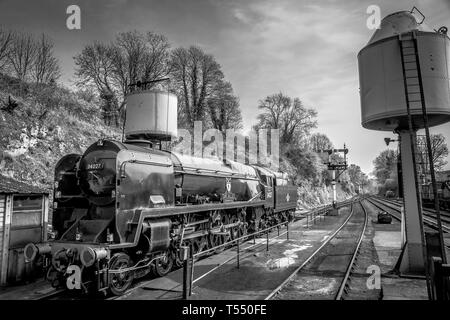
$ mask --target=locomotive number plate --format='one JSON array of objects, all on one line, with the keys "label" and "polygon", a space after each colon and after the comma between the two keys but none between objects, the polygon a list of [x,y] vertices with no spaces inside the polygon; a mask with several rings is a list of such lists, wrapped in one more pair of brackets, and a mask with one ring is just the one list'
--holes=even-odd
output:
[{"label": "locomotive number plate", "polygon": [[87,165],[87,169],[88,171],[95,170],[100,170],[104,168],[104,164],[102,163],[90,163],[88,164]]}]

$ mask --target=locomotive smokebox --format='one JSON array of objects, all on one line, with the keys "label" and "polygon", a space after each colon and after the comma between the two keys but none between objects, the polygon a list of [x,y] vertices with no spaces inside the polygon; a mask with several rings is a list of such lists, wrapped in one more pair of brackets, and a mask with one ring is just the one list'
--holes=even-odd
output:
[{"label": "locomotive smokebox", "polygon": [[403,11],[386,16],[368,43],[358,54],[362,126],[367,129],[392,131],[398,129],[404,129],[408,127],[407,102],[409,104],[415,131],[424,127],[422,116],[422,104],[425,103],[430,126],[435,126],[450,121],[450,40],[445,31],[437,32],[418,21],[412,13],[407,11]]},{"label": "locomotive smokebox", "polygon": [[166,91],[154,90],[144,90],[142,91],[134,91],[127,96],[126,109],[125,135],[127,139],[143,138],[144,139],[166,141],[177,136],[177,96]]}]

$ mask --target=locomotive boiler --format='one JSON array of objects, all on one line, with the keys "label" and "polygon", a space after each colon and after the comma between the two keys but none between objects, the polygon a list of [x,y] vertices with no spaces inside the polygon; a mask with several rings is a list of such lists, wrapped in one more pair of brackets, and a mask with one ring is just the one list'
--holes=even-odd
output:
[{"label": "locomotive boiler", "polygon": [[89,146],[83,154],[70,154],[63,157],[55,167],[53,226],[54,239],[46,243],[28,244],[25,249],[26,260],[45,265],[47,278],[55,286],[65,286],[70,289],[111,292],[116,295],[124,294],[134,280],[151,272],[159,276],[165,276],[171,269],[181,265],[180,247],[188,245],[194,254],[264,227],[290,219],[295,210],[297,201],[297,189],[283,174],[266,168],[229,161],[192,157],[156,148],[154,142],[146,138],[168,139],[176,133],[176,97],[167,92],[148,90],[136,90],[127,98],[127,124],[125,128],[126,138],[124,142],[102,139]]}]

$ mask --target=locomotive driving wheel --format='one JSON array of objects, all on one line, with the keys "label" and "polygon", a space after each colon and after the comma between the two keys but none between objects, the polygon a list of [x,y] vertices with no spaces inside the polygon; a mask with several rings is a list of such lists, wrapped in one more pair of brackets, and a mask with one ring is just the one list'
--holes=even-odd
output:
[{"label": "locomotive driving wheel", "polygon": [[[235,226],[234,225],[231,229],[230,227],[231,240],[234,240],[240,237],[241,235],[240,224]],[[230,223],[235,223],[240,222],[238,218],[237,217],[233,217],[230,219]]]},{"label": "locomotive driving wheel", "polygon": [[111,259],[109,269],[110,269],[109,278],[109,287],[111,291],[114,295],[121,295],[125,293],[132,283],[133,279],[133,271],[129,271],[119,272],[132,266],[130,258],[127,254],[123,253],[116,253]]},{"label": "locomotive driving wheel", "polygon": [[[212,248],[221,245],[225,243],[227,239],[227,236],[219,234],[210,234],[209,239],[211,249]],[[216,253],[222,252],[225,248],[225,246],[224,246],[215,250]]]},{"label": "locomotive driving wheel", "polygon": [[208,242],[206,236],[202,236],[192,240],[192,246],[193,254],[196,254],[201,252],[207,248],[208,244]]},{"label": "locomotive driving wheel", "polygon": [[166,252],[161,258],[156,259],[156,260],[153,265],[153,270],[155,274],[161,277],[165,276],[166,275],[171,271],[173,264],[174,261],[173,256],[170,252]]}]

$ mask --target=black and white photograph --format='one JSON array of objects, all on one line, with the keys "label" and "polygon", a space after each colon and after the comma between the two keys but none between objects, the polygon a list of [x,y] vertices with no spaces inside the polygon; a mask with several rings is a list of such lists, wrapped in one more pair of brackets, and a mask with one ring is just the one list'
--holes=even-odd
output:
[{"label": "black and white photograph", "polygon": [[[223,318],[274,319],[281,309],[297,311],[317,300],[326,306],[331,300],[360,300],[369,305],[386,301],[450,301],[450,117],[450,0],[88,0],[0,0],[0,304],[16,303],[51,303],[112,303],[116,308],[140,299],[147,303],[132,310],[150,310],[177,319]],[[333,308],[314,306],[315,311]]]}]

